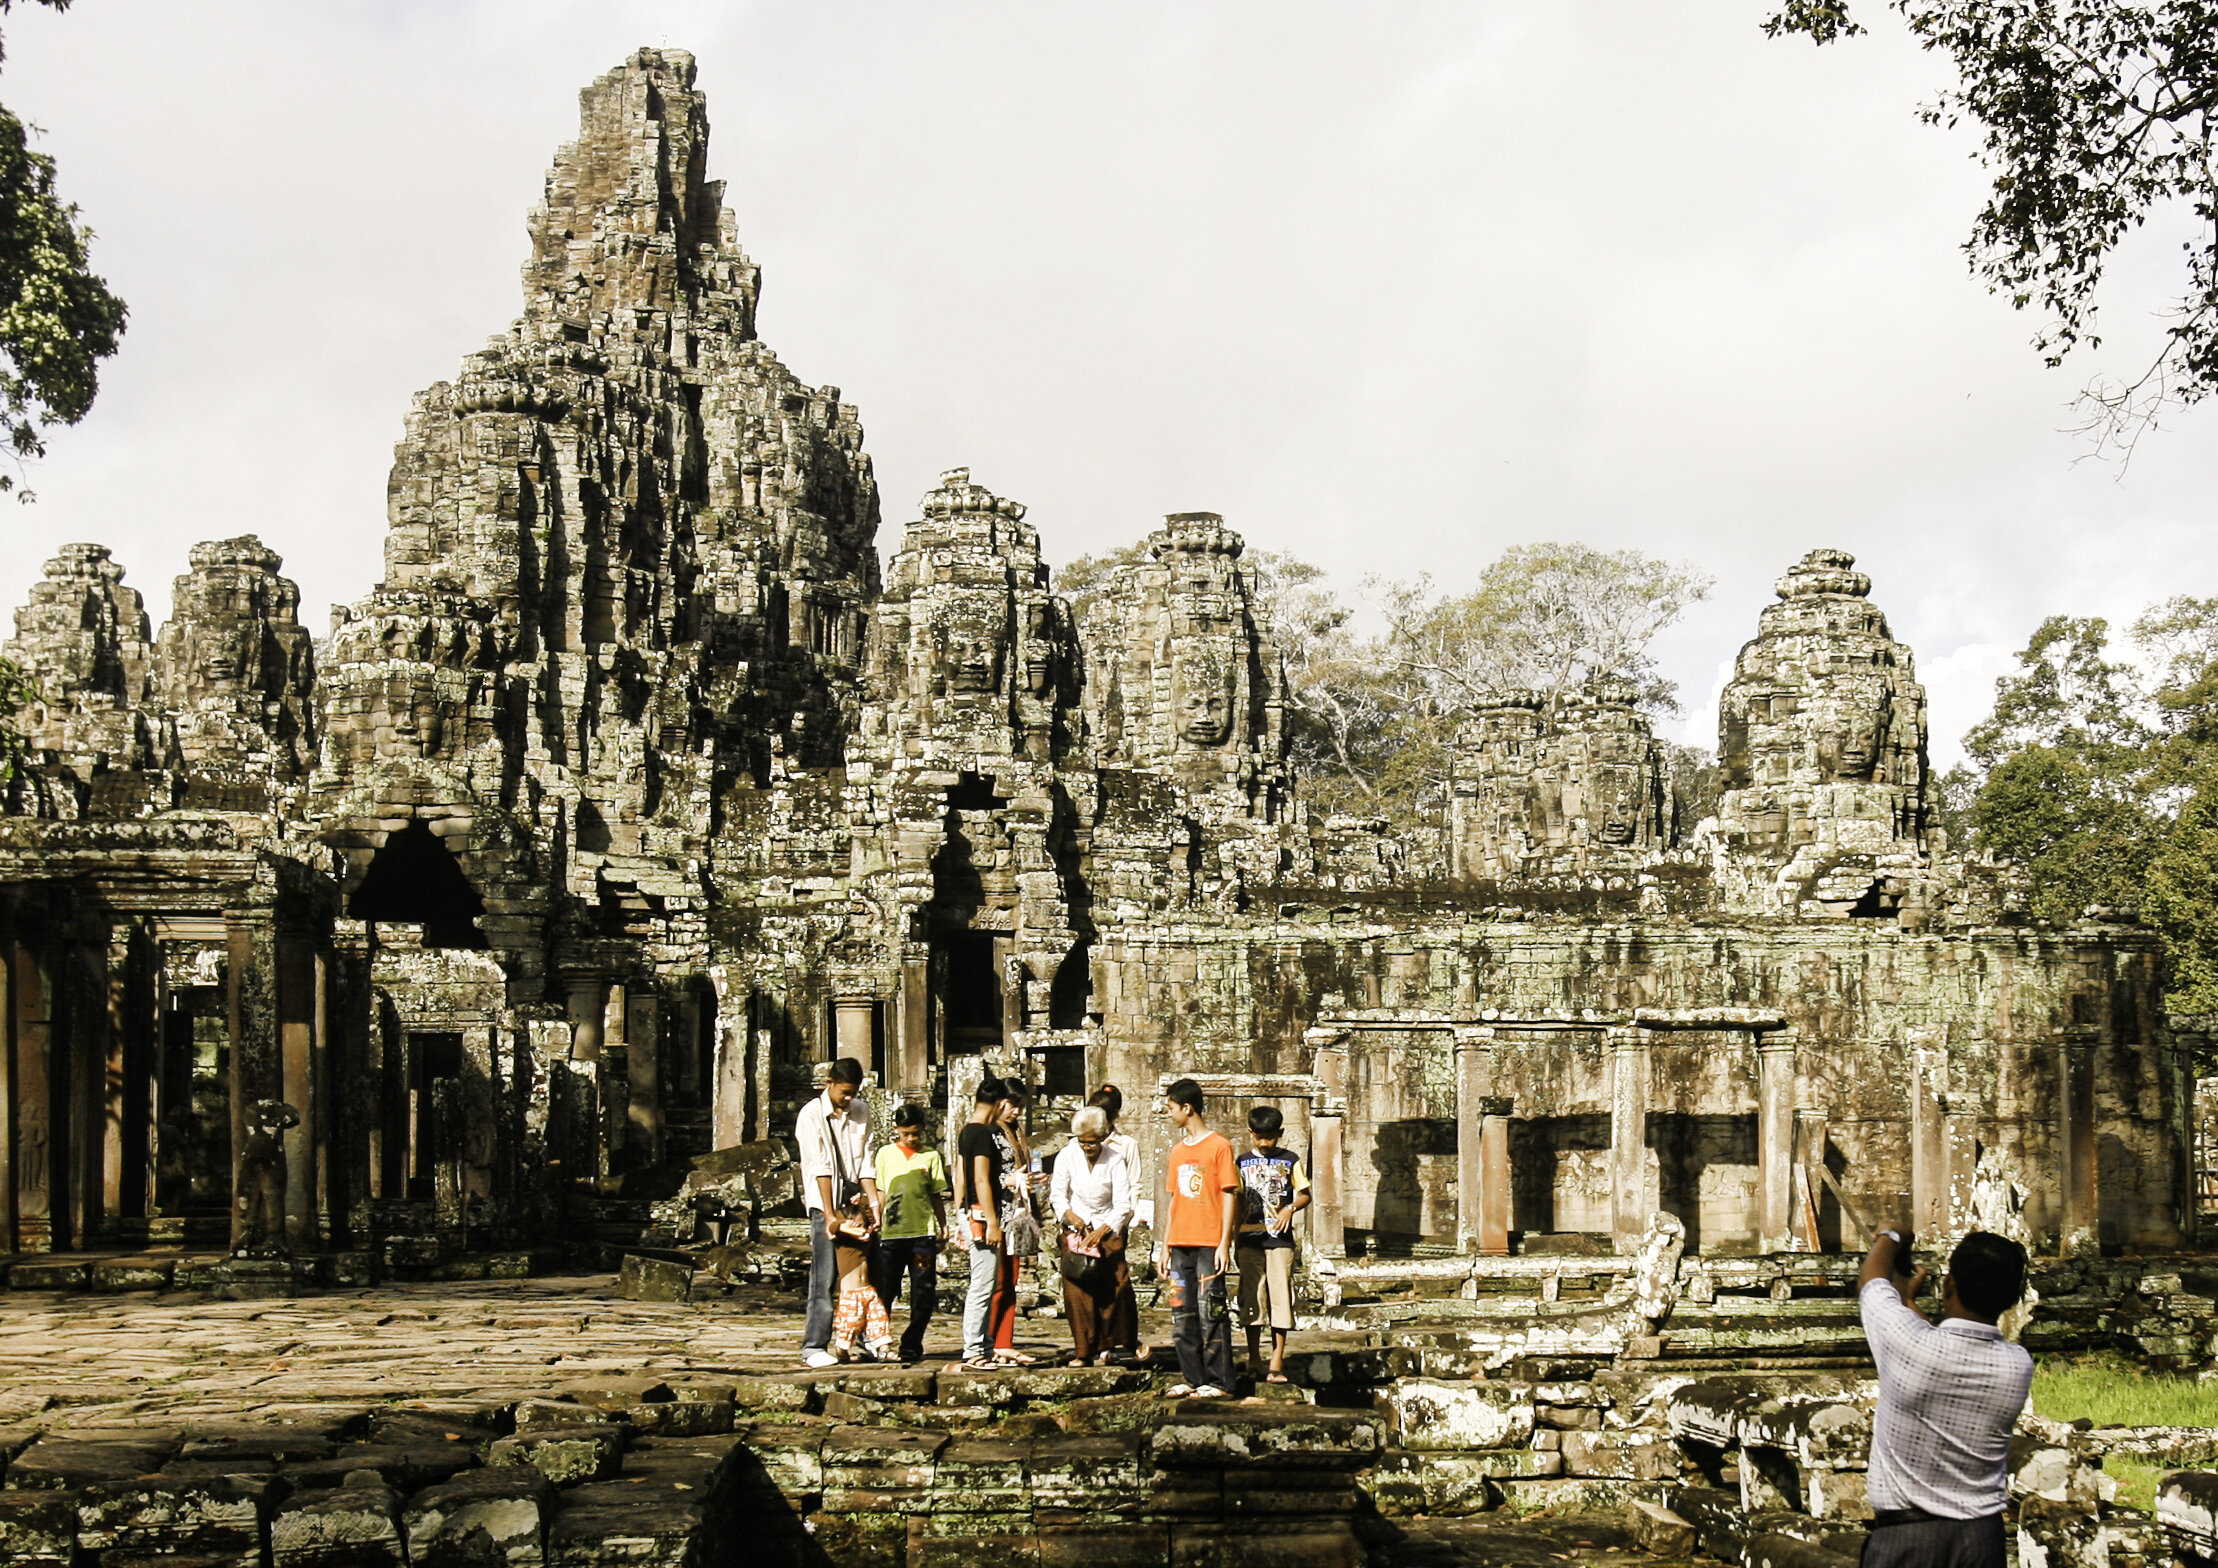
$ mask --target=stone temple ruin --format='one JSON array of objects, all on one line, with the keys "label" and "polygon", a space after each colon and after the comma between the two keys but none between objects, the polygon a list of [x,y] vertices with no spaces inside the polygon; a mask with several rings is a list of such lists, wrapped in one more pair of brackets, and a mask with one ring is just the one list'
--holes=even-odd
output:
[{"label": "stone temple ruin", "polygon": [[1923,688],[1849,554],[1822,549],[1787,567],[1722,697],[1715,809],[1688,812],[1646,718],[1619,690],[1497,694],[1456,745],[1448,813],[1430,835],[1310,811],[1287,761],[1285,679],[1242,537],[1212,513],[1173,514],[1076,619],[1020,506],[953,468],[901,531],[881,576],[878,496],[856,409],[795,377],[755,335],[759,276],[707,171],[707,120],[689,56],[648,49],[592,84],[531,219],[522,316],[414,402],[390,475],[384,578],[313,643],[277,555],[251,536],[197,545],[159,634],[105,547],[75,544],[48,563],[5,648],[40,687],[0,826],[0,1231],[20,1273],[91,1250],[212,1249],[235,1288],[420,1275],[470,1256],[587,1248],[701,1155],[782,1135],[832,1057],[861,1057],[883,1094],[948,1108],[991,1061],[1040,1085],[1043,1133],[1089,1084],[1201,1079],[1223,1125],[1259,1100],[1278,1104],[1318,1183],[1306,1239],[1323,1327],[1429,1315],[1462,1324],[1471,1366],[1546,1355],[1635,1360],[1738,1291],[1781,1302],[1839,1280],[1875,1223],[1906,1213],[1926,1236],[2005,1225],[2063,1270],[2186,1247],[2196,1224],[2188,1044],[2164,1015],[2157,940],[2116,911],[2061,929],[2029,918],[2019,872],[1951,851],[1934,824]]},{"label": "stone temple ruin", "polygon": [[73,545],[48,564],[5,649],[40,685],[0,835],[9,1055],[5,1221],[17,1252],[235,1236],[234,1186],[257,1103],[288,1104],[280,1253],[366,1256],[372,1269],[559,1239],[606,1179],[781,1132],[830,1056],[859,1055],[889,1092],[939,1104],[967,1058],[1025,1065],[1050,1096],[1192,1071],[1230,1101],[1277,1100],[1322,1178],[1313,1243],[1325,1258],[1509,1252],[1576,1236],[1633,1244],[1658,1209],[1680,1217],[1692,1255],[1826,1251],[1857,1244],[1862,1217],[1910,1204],[1930,1232],[1965,1224],[1982,1167],[2022,1195],[2024,1228],[2050,1250],[2169,1248],[2190,1229],[2189,1086],[2159,1003],[2156,944],[2131,924],[2033,925],[2009,870],[1950,854],[1931,823],[1923,689],[1849,555],[1819,550],[1785,572],[1723,695],[1715,815],[1684,821],[1646,718],[1617,691],[1499,695],[1458,744],[1448,819],[1427,843],[1307,810],[1286,761],[1283,676],[1241,536],[1209,513],[1172,515],[1077,624],[1018,505],[954,469],[923,501],[880,578],[878,500],[855,409],[796,379],[754,335],[759,277],[706,170],[707,119],[686,56],[648,51],[594,84],[533,214],[522,317],[414,404],[391,474],[385,578],[313,645],[277,556],[250,537],[197,545],[160,634],[104,547]]}]

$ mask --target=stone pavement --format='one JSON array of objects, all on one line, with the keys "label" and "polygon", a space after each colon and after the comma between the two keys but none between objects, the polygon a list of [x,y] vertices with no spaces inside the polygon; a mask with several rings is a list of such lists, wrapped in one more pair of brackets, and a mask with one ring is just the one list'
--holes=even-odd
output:
[{"label": "stone pavement", "polygon": [[[406,1285],[273,1300],[230,1301],[179,1293],[97,1296],[10,1292],[0,1296],[0,1429],[117,1438],[127,1428],[271,1421],[326,1422],[383,1406],[425,1405],[450,1422],[579,1384],[643,1376],[684,1383],[795,1369],[800,1303],[794,1294],[763,1287],[713,1305],[634,1302],[615,1297],[610,1275]],[[1470,1518],[1371,1520],[1371,1568],[1632,1568],[1661,1562],[1639,1552],[1612,1517],[1529,1520],[1501,1513]],[[1020,1323],[1019,1346],[1044,1356],[1064,1347],[1064,1324],[1037,1318]],[[955,1354],[956,1318],[942,1312],[927,1343],[935,1359]]]}]

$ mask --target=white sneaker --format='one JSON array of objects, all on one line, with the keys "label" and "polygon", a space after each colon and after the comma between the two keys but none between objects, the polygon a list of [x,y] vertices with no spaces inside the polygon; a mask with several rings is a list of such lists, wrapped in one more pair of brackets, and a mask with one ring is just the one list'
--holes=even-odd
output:
[{"label": "white sneaker", "polygon": [[826,1350],[808,1350],[803,1357],[804,1364],[811,1369],[821,1369],[839,1365],[838,1358]]}]

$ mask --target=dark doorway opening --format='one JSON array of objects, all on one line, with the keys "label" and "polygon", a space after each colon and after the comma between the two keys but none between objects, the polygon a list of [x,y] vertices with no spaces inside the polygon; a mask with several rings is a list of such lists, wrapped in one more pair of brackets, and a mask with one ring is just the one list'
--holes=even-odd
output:
[{"label": "dark doorway opening", "polygon": [[421,925],[424,947],[484,950],[489,944],[475,922],[484,912],[484,901],[469,883],[458,862],[421,819],[412,819],[406,827],[391,834],[369,865],[348,904],[348,917],[365,921]]},{"label": "dark doorway opening", "polygon": [[408,1195],[411,1201],[431,1202],[436,1194],[436,1162],[439,1146],[438,1085],[460,1077],[464,1039],[458,1031],[433,1032],[413,1032],[408,1036],[409,1110]]},{"label": "dark doorway opening", "polygon": [[993,933],[961,931],[940,938],[945,955],[945,990],[942,1000],[947,1050],[950,1055],[998,1051],[1002,1046],[1003,1003],[1001,982],[994,959]]}]

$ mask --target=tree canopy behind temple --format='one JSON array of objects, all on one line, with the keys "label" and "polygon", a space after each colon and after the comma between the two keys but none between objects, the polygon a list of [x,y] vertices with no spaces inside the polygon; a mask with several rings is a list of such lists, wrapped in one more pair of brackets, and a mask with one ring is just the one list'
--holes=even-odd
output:
[{"label": "tree canopy behind temple", "polygon": [[2070,921],[2092,905],[2135,909],[2164,935],[2170,959],[2174,1008],[2190,1012],[2218,1011],[2218,599],[2181,596],[2152,607],[2131,626],[2120,649],[2103,618],[2050,617],[2018,655],[2019,673],[1997,681],[1995,709],[1965,737],[1971,763],[1949,781],[1975,846],[2029,866],[2035,915],[2056,922]]}]

